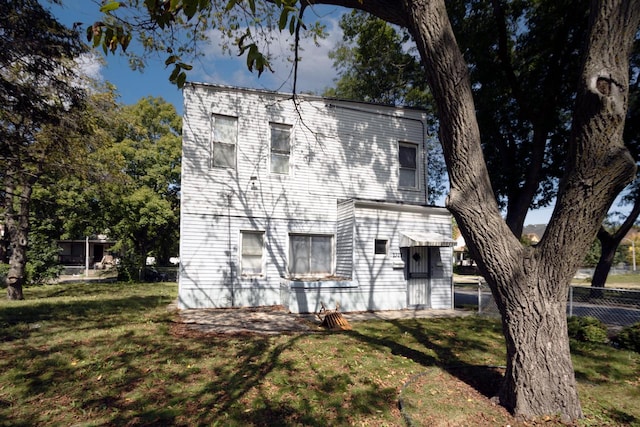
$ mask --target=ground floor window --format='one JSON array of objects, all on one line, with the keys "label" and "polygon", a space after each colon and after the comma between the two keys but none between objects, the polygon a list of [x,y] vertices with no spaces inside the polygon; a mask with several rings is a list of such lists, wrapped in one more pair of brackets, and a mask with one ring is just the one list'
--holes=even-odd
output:
[{"label": "ground floor window", "polygon": [[388,250],[388,240],[384,239],[375,239],[374,246],[374,254],[377,255],[386,255]]},{"label": "ground floor window", "polygon": [[322,235],[290,234],[289,273],[294,276],[317,275],[332,275],[333,243],[333,236],[329,235]]},{"label": "ground floor window", "polygon": [[241,275],[258,275],[263,274],[263,258],[264,236],[264,232],[256,231],[241,231]]}]

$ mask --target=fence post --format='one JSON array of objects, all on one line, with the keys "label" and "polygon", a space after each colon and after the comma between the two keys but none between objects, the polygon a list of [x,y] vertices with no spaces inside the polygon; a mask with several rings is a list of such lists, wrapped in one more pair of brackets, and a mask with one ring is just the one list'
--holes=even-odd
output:
[{"label": "fence post", "polygon": [[478,278],[478,283],[477,287],[478,291],[478,314],[481,314],[482,312],[482,295],[481,284],[481,280],[482,279]]},{"label": "fence post", "polygon": [[573,315],[573,286],[570,285],[569,294],[569,317],[572,317]]}]

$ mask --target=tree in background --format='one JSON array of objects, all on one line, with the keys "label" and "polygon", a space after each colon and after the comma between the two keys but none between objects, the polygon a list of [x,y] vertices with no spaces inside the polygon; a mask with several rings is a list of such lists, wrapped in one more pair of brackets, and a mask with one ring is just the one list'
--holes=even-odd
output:
[{"label": "tree in background", "polygon": [[108,169],[112,163],[109,159],[98,155],[103,152],[114,142],[108,131],[115,128],[118,108],[115,90],[108,84],[104,85],[88,80],[82,80],[89,91],[81,114],[75,116],[76,125],[82,121],[85,132],[78,134],[70,130],[66,137],[67,142],[74,147],[65,160],[64,167],[49,167],[34,186],[32,197],[32,208],[30,212],[30,222],[32,226],[28,251],[27,278],[30,283],[39,283],[57,277],[62,269],[59,260],[59,250],[58,239],[78,239],[82,237],[103,234],[108,227],[103,214],[105,207],[96,189],[122,184],[117,179],[118,172],[114,173]]},{"label": "tree in background", "polygon": [[[516,46],[530,52],[520,58],[524,65],[531,59],[548,64],[530,77],[551,76],[563,84],[548,92],[534,94],[535,86],[510,85],[514,92],[535,113],[528,118],[541,122],[541,129],[527,150],[515,150],[535,166],[526,170],[524,181],[512,177],[523,196],[511,192],[506,220],[501,216],[498,185],[494,191],[483,150],[486,134],[480,131],[481,113],[476,107],[478,86],[470,76],[476,64],[467,60],[452,28],[473,21],[477,14],[487,11],[483,2],[468,2],[454,12],[454,5],[443,0],[372,0],[332,0],[325,3],[363,10],[391,23],[408,29],[416,44],[437,109],[440,137],[449,174],[450,190],[447,203],[480,270],[491,289],[502,318],[506,345],[507,367],[499,395],[500,403],[517,415],[525,417],[560,415],[565,422],[582,417],[567,335],[566,306],[569,284],[614,200],[635,175],[636,165],[622,138],[627,109],[630,56],[640,21],[640,3],[633,0],[594,0],[584,33],[564,30],[566,16],[557,15],[554,25],[536,33],[542,42]],[[223,7],[214,1],[178,0],[169,3],[145,2],[143,7],[133,0],[121,3],[142,8],[153,28],[166,31],[167,38],[173,38],[178,27],[192,22],[194,28],[214,15],[221,20],[227,18],[227,30],[240,32],[236,41],[250,68],[261,72],[269,68],[268,57],[260,53],[253,30],[262,21],[296,33],[307,3],[299,7],[295,2],[230,1]],[[486,54],[500,60],[507,74],[494,74],[492,80],[517,78],[510,53],[520,33],[536,29],[545,7],[553,7],[555,2],[491,1],[498,39]],[[522,245],[519,239],[525,214],[551,170],[541,168],[547,149],[561,151],[566,159],[558,186],[556,206],[544,236],[536,246]],[[95,43],[116,50],[119,41],[111,36],[134,29],[106,19],[89,31]],[[496,123],[508,138],[494,142],[512,150],[516,140],[526,138],[509,125],[524,112],[520,106],[516,118],[506,116]],[[574,90],[573,102],[567,110],[546,105],[564,90],[565,83]],[[583,58],[578,67],[554,73],[558,56],[575,55]],[[571,123],[565,138],[548,130],[556,123]],[[179,84],[184,83],[184,68],[178,61],[171,77]],[[586,16],[586,5],[577,2],[568,15]],[[168,64],[177,63],[176,50],[164,43]],[[118,13],[121,2],[110,2],[102,8],[105,13]],[[564,51],[573,36],[582,41],[576,51]],[[500,104],[510,100],[490,91],[485,94]],[[505,19],[509,7],[515,12],[516,20]],[[519,163],[504,164],[506,170]]]},{"label": "tree in background", "polygon": [[48,170],[34,188],[32,216],[34,231],[32,242],[32,260],[29,266],[30,280],[39,281],[52,277],[59,271],[57,241],[61,239],[77,239],[87,236],[105,234],[117,243],[111,249],[122,257],[119,272],[124,280],[137,280],[147,256],[154,256],[161,263],[167,264],[169,257],[178,255],[181,142],[181,120],[173,106],[158,98],[144,98],[134,105],[124,106],[117,103],[117,93],[107,83],[106,87],[95,86],[87,100],[83,118],[89,131],[77,141],[74,159],[65,170],[58,169]]},{"label": "tree in background", "polygon": [[22,299],[30,229],[29,216],[33,187],[46,169],[65,166],[67,160],[72,157],[73,145],[68,142],[68,131],[84,132],[76,126],[75,115],[80,114],[85,93],[77,84],[74,61],[85,49],[77,32],[63,26],[35,0],[18,0],[0,3],[0,99],[2,106],[0,113],[0,157],[4,165],[0,175],[3,182],[2,195],[4,219],[9,250],[9,268],[6,278],[8,299]]},{"label": "tree in background", "polygon": [[406,52],[404,47],[411,38],[405,30],[397,30],[386,22],[367,13],[354,11],[341,17],[340,26],[343,31],[343,41],[336,46],[329,55],[338,71],[335,88],[328,88],[323,96],[398,106],[418,107],[427,110],[429,117],[427,141],[428,196],[429,202],[434,204],[445,193],[446,168],[440,146],[434,135],[437,135],[437,121],[433,107],[433,100],[427,87],[424,72],[416,55],[415,48]]},{"label": "tree in background", "polygon": [[[147,256],[153,256],[162,264],[166,265],[169,258],[178,254],[179,234],[179,205],[181,162],[181,141],[182,123],[173,106],[162,99],[149,97],[142,99],[134,105],[122,107],[118,115],[118,119],[113,136],[114,141],[107,151],[98,153],[101,158],[111,159],[110,169],[118,184],[95,190],[104,208],[102,212],[111,237],[118,241],[113,249],[124,253],[124,272],[127,277],[137,279],[137,270],[144,267]],[[100,186],[100,182],[93,184]]]}]

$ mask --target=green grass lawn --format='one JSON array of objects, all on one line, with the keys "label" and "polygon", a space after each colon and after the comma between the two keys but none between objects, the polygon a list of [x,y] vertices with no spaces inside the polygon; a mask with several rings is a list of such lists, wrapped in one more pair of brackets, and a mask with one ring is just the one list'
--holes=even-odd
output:
[{"label": "green grass lawn", "polygon": [[[493,319],[475,317],[354,323],[351,332],[269,336],[199,335],[177,321],[177,313],[167,308],[177,295],[176,283],[146,284],[73,284],[26,288],[24,302],[0,301],[0,425],[22,426],[45,425],[132,425],[321,426],[334,425],[403,426],[408,416],[415,425],[522,425],[488,400],[499,382],[501,370],[490,366],[504,364],[504,348],[500,325]],[[586,418],[579,423],[584,426],[640,425],[640,354],[604,346],[573,343],[574,364]],[[405,418],[397,407],[400,398]]]}]

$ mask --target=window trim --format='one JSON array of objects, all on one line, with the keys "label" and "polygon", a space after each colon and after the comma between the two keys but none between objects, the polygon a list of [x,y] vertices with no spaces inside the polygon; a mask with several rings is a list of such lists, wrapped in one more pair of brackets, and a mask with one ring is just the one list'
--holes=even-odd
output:
[{"label": "window trim", "polygon": [[[265,277],[265,249],[266,243],[265,232],[262,230],[240,230],[239,266],[240,272],[240,277]],[[245,255],[244,250],[244,236],[249,234],[260,235],[262,243],[261,249],[260,260],[260,273],[254,272],[249,273],[244,271],[243,263],[245,256],[252,256],[250,255]]]},{"label": "window trim", "polygon": [[[398,141],[398,188],[405,190],[420,190],[421,185],[419,179],[421,171],[419,158],[420,150],[420,146],[419,144],[403,141]],[[415,150],[415,169],[405,167],[401,165],[400,152],[401,147],[411,148]],[[402,170],[414,170],[414,185],[410,186],[402,185],[400,176]]]},{"label": "window trim", "polygon": [[[284,176],[291,175],[291,171],[292,143],[292,126],[288,124],[276,122],[269,122],[269,173],[275,175]],[[288,134],[289,150],[286,152],[282,150],[274,150],[273,145],[273,140],[274,128],[280,130],[286,130]],[[279,156],[287,156],[287,165],[288,167],[286,172],[278,172],[273,170],[273,164],[272,160],[274,155]]]},{"label": "window trim", "polygon": [[[210,138],[210,169],[237,169],[238,151],[238,141],[239,137],[238,132],[238,117],[228,115],[212,113],[211,115]],[[214,140],[216,121],[217,118],[232,120],[235,122],[235,140],[232,144],[226,141],[216,141]],[[226,146],[233,146],[234,162],[233,166],[223,165],[216,165],[214,162],[215,145]]]},{"label": "window trim", "polygon": [[[389,252],[389,239],[383,238],[375,238],[374,241],[374,255],[377,256],[387,256]],[[384,252],[378,252],[378,248],[379,248],[378,244],[382,242],[384,242]]]},{"label": "window trim", "polygon": [[[335,274],[336,262],[335,258],[336,252],[335,235],[330,233],[308,233],[290,232],[288,235],[288,248],[287,271],[289,278],[296,279],[300,278],[304,279],[323,278],[332,276]],[[326,272],[319,272],[298,274],[291,271],[292,265],[292,244],[291,239],[293,236],[313,238],[314,237],[324,237],[329,238],[329,242],[331,246],[331,252],[329,255],[330,271]],[[309,259],[309,266],[311,269],[311,259]],[[312,255],[310,249],[309,258]]]}]

